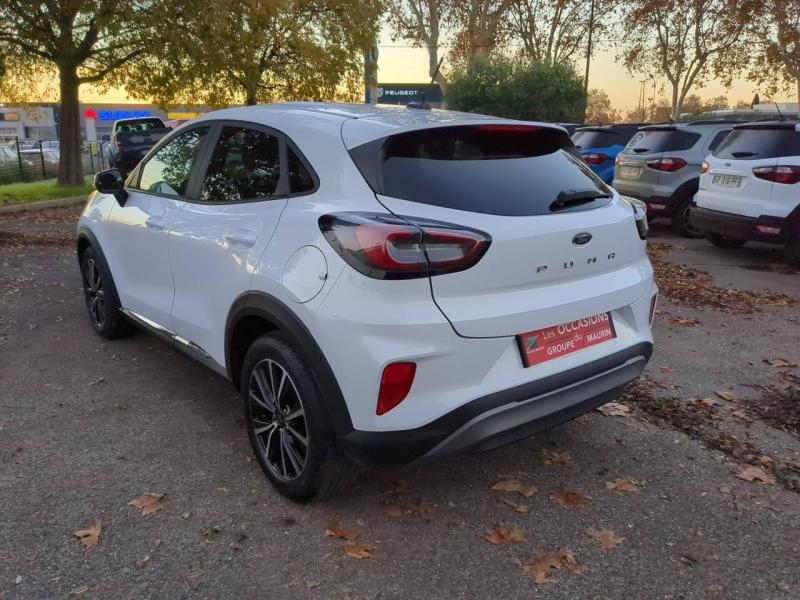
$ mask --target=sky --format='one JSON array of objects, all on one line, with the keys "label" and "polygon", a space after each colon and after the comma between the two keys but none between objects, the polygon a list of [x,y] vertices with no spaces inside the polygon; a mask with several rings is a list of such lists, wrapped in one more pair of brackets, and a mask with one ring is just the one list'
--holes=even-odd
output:
[{"label": "sky", "polygon": [[[637,107],[641,77],[629,74],[621,64],[617,62],[614,50],[600,48],[593,58],[590,70],[589,84],[591,88],[600,88],[608,94],[613,107],[625,114],[629,110]],[[386,31],[379,41],[378,79],[380,83],[427,83],[430,79],[427,73],[427,50],[420,48],[415,48],[403,41],[392,41]],[[756,90],[751,82],[744,80],[734,81],[731,89],[727,90],[717,82],[710,82],[703,88],[697,88],[691,91],[706,99],[725,94],[732,106],[739,100],[751,101]],[[105,93],[99,93],[85,86],[81,91],[81,99],[85,102],[132,102],[123,89],[113,89]],[[652,97],[652,81],[647,88],[648,105]],[[796,99],[787,96],[774,99],[778,101],[796,101]],[[670,91],[665,87],[663,97],[669,97]],[[657,90],[663,85],[664,81],[656,81]],[[582,63],[580,67],[581,74],[584,68]]]}]

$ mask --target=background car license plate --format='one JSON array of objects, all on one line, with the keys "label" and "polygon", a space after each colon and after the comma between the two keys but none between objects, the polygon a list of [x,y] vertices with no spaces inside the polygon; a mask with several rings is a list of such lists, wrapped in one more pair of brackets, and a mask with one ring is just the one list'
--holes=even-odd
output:
[{"label": "background car license plate", "polygon": [[714,175],[712,181],[713,185],[718,185],[726,187],[739,187],[743,178],[739,176],[729,175]]},{"label": "background car license plate", "polygon": [[610,311],[558,325],[521,334],[516,336],[521,353],[524,365],[528,367],[616,338],[616,333]]},{"label": "background car license plate", "polygon": [[623,177],[627,177],[631,179],[638,177],[641,170],[639,167],[628,167],[622,166],[624,167],[620,167],[619,174],[623,176]]}]

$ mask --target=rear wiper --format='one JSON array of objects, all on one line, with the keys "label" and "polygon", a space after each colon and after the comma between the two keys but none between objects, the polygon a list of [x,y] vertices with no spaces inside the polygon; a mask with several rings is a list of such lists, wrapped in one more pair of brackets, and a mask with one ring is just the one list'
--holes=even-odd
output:
[{"label": "rear wiper", "polygon": [[754,152],[745,151],[742,151],[738,152],[732,152],[731,155],[735,158],[740,158],[754,156],[758,155],[760,153]]},{"label": "rear wiper", "polygon": [[591,189],[585,190],[577,190],[563,191],[559,193],[555,201],[550,205],[549,209],[553,212],[561,210],[581,204],[588,203],[601,198],[611,198],[610,194]]},{"label": "rear wiper", "polygon": [[650,149],[648,148],[635,148],[634,147],[633,152],[637,153],[641,153],[650,152]]}]

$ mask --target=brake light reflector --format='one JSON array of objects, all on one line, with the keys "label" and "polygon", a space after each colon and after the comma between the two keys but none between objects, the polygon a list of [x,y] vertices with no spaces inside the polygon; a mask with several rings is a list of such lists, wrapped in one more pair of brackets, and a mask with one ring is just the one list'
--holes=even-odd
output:
[{"label": "brake light reflector", "polygon": [[705,161],[703,161],[701,168],[701,174],[704,174],[708,172],[710,168],[710,165]]},{"label": "brake light reflector", "polygon": [[782,166],[777,166],[755,167],[753,171],[754,176],[758,178],[776,183],[787,184],[795,184],[800,182],[800,166],[794,165],[790,165]]},{"label": "brake light reflector", "polygon": [[588,164],[596,165],[601,164],[609,160],[609,156],[605,154],[601,153],[588,153],[583,155],[584,161]]},{"label": "brake light reflector", "polygon": [[326,239],[346,262],[363,274],[378,279],[407,279],[455,272],[469,268],[478,262],[488,249],[491,240],[489,236],[482,232],[452,224],[409,217],[400,217],[390,214],[362,213],[341,213],[325,215],[319,219],[319,226]]},{"label": "brake light reflector", "polygon": [[680,158],[661,158],[657,159],[650,159],[646,161],[647,166],[652,169],[667,172],[674,172],[686,166],[687,162]]},{"label": "brake light reflector", "polygon": [[416,369],[416,364],[412,362],[399,362],[387,365],[384,369],[382,374],[376,408],[376,415],[382,415],[395,407],[403,401],[407,396],[414,380]]}]

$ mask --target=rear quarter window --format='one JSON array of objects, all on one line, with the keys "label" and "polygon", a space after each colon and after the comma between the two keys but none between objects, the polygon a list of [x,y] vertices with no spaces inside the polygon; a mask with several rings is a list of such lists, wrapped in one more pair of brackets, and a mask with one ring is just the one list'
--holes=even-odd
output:
[{"label": "rear quarter window", "polygon": [[583,192],[603,198],[581,204],[569,210],[588,209],[608,203],[613,192],[574,154],[574,147],[565,132],[556,129],[509,125],[474,125],[430,128],[395,135],[354,148],[350,153],[366,180],[377,193],[424,204],[479,213],[509,216],[531,216],[551,213],[551,207],[562,193]]},{"label": "rear quarter window", "polygon": [[625,153],[637,154],[671,152],[687,150],[693,147],[700,138],[700,134],[674,129],[657,129],[655,130],[646,130],[637,132],[629,142],[624,150]]},{"label": "rear quarter window", "polygon": [[800,133],[793,129],[764,128],[764,129],[750,128],[734,130],[719,146],[713,153],[714,158],[742,160],[754,160],[793,156],[800,156]]}]

